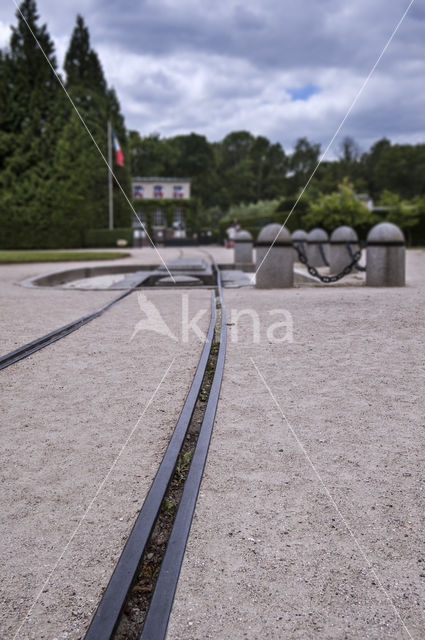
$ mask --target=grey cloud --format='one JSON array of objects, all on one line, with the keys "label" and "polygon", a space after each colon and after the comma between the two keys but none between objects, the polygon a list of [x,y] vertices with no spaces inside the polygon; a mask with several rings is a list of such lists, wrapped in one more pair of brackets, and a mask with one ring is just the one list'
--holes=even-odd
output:
[{"label": "grey cloud", "polygon": [[[83,15],[90,30],[93,46],[99,51],[108,81],[116,88],[128,126],[145,134],[155,130],[166,136],[194,130],[216,140],[235,128],[248,128],[290,148],[297,137],[303,136],[326,145],[408,4],[408,0],[319,0],[216,0],[214,4],[195,0],[122,0],[76,0],[62,5],[59,13],[56,0],[37,0],[40,16],[56,39],[70,38],[77,11]],[[363,147],[382,136],[402,138],[403,134],[420,139],[425,137],[423,76],[425,53],[423,30],[425,8],[416,2],[380,63],[378,70],[347,121],[341,135],[352,135]],[[310,84],[318,87],[319,93],[295,108],[290,105],[288,90]],[[15,23],[13,2],[0,6],[0,19],[6,24]]]}]

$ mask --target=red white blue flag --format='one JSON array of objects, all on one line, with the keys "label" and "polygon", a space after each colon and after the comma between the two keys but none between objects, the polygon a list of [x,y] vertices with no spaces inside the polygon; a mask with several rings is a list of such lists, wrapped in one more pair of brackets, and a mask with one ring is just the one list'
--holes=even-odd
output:
[{"label": "red white blue flag", "polygon": [[155,185],[154,188],[154,197],[157,198],[163,198],[163,191],[162,186],[158,185]]},{"label": "red white blue flag", "polygon": [[112,138],[115,155],[116,164],[119,166],[123,166],[124,164],[124,156],[115,133],[112,130]]},{"label": "red white blue flag", "polygon": [[173,197],[176,198],[183,198],[183,187],[180,185],[175,185],[173,188]]},{"label": "red white blue flag", "polygon": [[143,198],[144,193],[143,192],[143,186],[139,185],[135,185],[133,191],[133,196],[135,199],[139,199]]}]

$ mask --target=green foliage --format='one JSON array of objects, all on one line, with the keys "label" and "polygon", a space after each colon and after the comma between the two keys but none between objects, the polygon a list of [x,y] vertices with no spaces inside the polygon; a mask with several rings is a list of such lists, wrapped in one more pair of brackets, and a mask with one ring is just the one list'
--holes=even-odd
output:
[{"label": "green foliage", "polygon": [[129,253],[121,252],[105,252],[69,251],[65,252],[57,251],[33,251],[35,250],[24,251],[20,250],[16,251],[6,250],[8,251],[0,251],[0,263],[15,263],[38,262],[52,262],[77,261],[100,260],[111,260],[124,258],[129,256]]},{"label": "green foliage", "polygon": [[83,236],[83,246],[93,248],[113,247],[117,246],[117,240],[123,239],[127,241],[128,246],[132,246],[133,238],[133,233],[132,228],[117,228],[110,230],[107,228],[101,229],[95,228],[97,229],[85,229]]},{"label": "green foliage", "polygon": [[222,218],[219,223],[220,239],[226,238],[226,230],[236,218],[240,224],[242,229],[249,231],[255,240],[262,227],[270,223],[276,222],[282,224],[288,214],[280,210],[282,202],[277,199],[269,201],[263,201],[246,205],[241,204],[230,208],[229,213]]},{"label": "green foliage", "polygon": [[281,200],[275,199],[277,200],[261,201],[255,203],[232,205],[229,209],[225,219],[230,223],[236,219],[242,223],[245,218],[263,216],[270,216],[275,213],[279,206]]},{"label": "green foliage", "polygon": [[54,169],[53,156],[59,130],[61,126],[61,112],[57,110],[62,91],[25,21],[25,18],[53,67],[56,68],[53,44],[44,25],[39,27],[36,6],[34,0],[24,0],[19,7],[24,17],[17,11],[17,26],[12,28],[9,53],[0,58],[0,110],[1,114],[0,163],[2,170],[0,174],[0,227],[2,231],[0,245],[4,248],[20,247],[52,246],[52,237],[56,233],[49,228],[49,212],[45,210],[49,203],[48,183]]},{"label": "green foliage", "polygon": [[304,137],[298,139],[295,146],[294,151],[290,159],[289,166],[291,172],[291,176],[288,180],[288,193],[292,195],[298,193],[307,183],[311,175],[318,165],[320,154],[320,144],[312,144]]},{"label": "green foliage", "polygon": [[417,199],[414,201],[402,200],[398,194],[385,190],[381,194],[378,203],[379,206],[386,207],[387,211],[383,216],[386,221],[394,223],[402,229],[408,229],[414,227],[419,223],[421,215],[421,199]]},{"label": "green foliage", "polygon": [[396,192],[403,198],[412,198],[416,196],[425,194],[425,144],[420,144],[416,145],[395,145],[384,148],[380,154],[379,159],[374,168],[374,179],[376,187],[378,191],[389,190]]},{"label": "green foliage", "polygon": [[280,144],[272,144],[262,136],[256,138],[246,131],[234,132],[225,137],[221,143],[210,144],[205,137],[193,133],[162,140],[158,134],[152,134],[142,139],[137,132],[131,131],[129,137],[129,142],[133,175],[143,177],[165,176],[188,177],[192,178],[192,195],[202,203],[204,210],[214,207],[225,209],[237,202],[250,202],[278,197],[284,193],[285,178],[287,159]]},{"label": "green foliage", "polygon": [[328,195],[324,195],[315,202],[311,202],[309,210],[303,217],[303,223],[306,229],[309,229],[317,226],[325,229],[330,232],[337,227],[342,225],[346,225],[356,228],[362,228],[366,225],[370,224],[371,218],[371,213],[361,202],[354,197],[354,193],[351,185],[346,181],[340,185],[338,191]]},{"label": "green foliage", "polygon": [[[82,246],[84,230],[89,227],[104,227],[108,222],[107,167],[69,102],[21,15],[17,12],[17,26],[13,27],[9,53],[0,55],[0,244],[2,248],[77,247]],[[91,49],[88,31],[79,15],[65,60],[67,76],[67,88],[89,129],[105,156],[107,122],[110,118],[126,154],[125,146],[126,134],[117,98],[112,88],[108,89],[97,54]],[[24,0],[19,8],[55,70],[56,64],[53,45],[45,25],[39,26],[35,0]],[[117,225],[129,226],[131,218],[130,208],[119,190],[114,188],[115,220]],[[117,177],[128,193],[130,189],[129,162],[125,168],[115,167]]]},{"label": "green foliage", "polygon": [[[231,219],[238,217],[255,235],[266,221],[282,221],[293,210],[288,225],[291,230],[319,225],[331,231],[337,224],[350,224],[363,231],[381,219],[391,220],[407,231],[412,241],[425,238],[425,144],[393,145],[385,138],[378,141],[363,155],[354,139],[346,136],[340,144],[338,160],[320,162],[321,147],[303,137],[298,138],[292,154],[288,157],[281,145],[243,130],[230,132],[219,142],[210,143],[204,136],[193,132],[164,139],[157,132],[145,137],[134,131],[127,134],[118,99],[113,88],[108,86],[98,55],[91,46],[89,31],[81,16],[77,16],[64,64],[67,88],[103,155],[107,154],[106,132],[108,119],[121,143],[126,161],[124,167],[112,167],[126,195],[130,193],[130,176],[186,177],[192,179],[193,202],[178,203],[185,208],[189,234],[220,229],[221,234]],[[107,168],[102,158],[67,99],[22,16],[17,12],[8,51],[0,54],[0,248],[81,247],[87,229],[105,229],[108,224]],[[23,0],[19,8],[53,67],[57,68],[53,43],[45,25],[40,25],[35,0]],[[132,213],[125,196],[114,181],[113,191],[115,227],[130,228]],[[354,198],[354,194],[367,192],[385,208],[371,214]],[[164,207],[170,224],[175,202],[143,203],[149,228],[154,208]],[[302,198],[293,206],[308,183]]]},{"label": "green foliage", "polygon": [[184,213],[188,235],[199,232],[203,226],[203,222],[202,215],[199,215],[199,203],[196,199],[186,200],[165,199],[145,200],[134,199],[132,202],[134,209],[141,219],[144,218],[144,222],[150,235],[152,235],[152,229],[154,213],[157,209],[161,209],[165,215],[167,226],[171,227],[173,220],[173,213],[176,208],[181,209]]}]

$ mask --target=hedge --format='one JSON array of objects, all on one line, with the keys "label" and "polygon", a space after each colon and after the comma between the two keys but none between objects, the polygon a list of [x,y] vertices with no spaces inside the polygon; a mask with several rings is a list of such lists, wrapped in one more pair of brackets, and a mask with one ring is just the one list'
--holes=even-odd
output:
[{"label": "hedge", "polygon": [[84,247],[90,248],[117,247],[117,240],[122,239],[126,240],[128,246],[132,246],[133,240],[133,233],[132,228],[118,228],[113,230],[105,229],[87,229],[84,233]]}]

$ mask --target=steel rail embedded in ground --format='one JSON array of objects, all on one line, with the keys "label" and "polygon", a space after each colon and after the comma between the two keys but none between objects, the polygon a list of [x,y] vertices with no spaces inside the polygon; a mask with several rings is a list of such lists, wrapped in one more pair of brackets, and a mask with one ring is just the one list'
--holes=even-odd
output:
[{"label": "steel rail embedded in ground", "polygon": [[113,635],[128,594],[136,575],[141,558],[158,516],[164,496],[168,487],[193,414],[208,362],[213,341],[217,315],[214,291],[211,297],[211,319],[207,336],[196,372],[183,408],[160,466],[108,585],[99,604],[84,640],[108,640]]},{"label": "steel rail embedded in ground", "polygon": [[161,566],[150,605],[139,640],[163,640],[166,635],[169,619],[186,546],[209,448],[219,397],[224,369],[227,333],[226,326],[226,315],[222,293],[220,275],[216,265],[217,274],[217,285],[221,309],[221,319],[220,342],[215,371],[207,404],[199,435],[172,530]]},{"label": "steel rail embedded in ground", "polygon": [[19,348],[0,357],[0,370],[5,368],[17,362],[43,348],[57,341],[82,327],[91,321],[99,317],[111,307],[133,292],[137,286],[130,288],[114,298],[99,309],[55,330],[20,347]]}]

